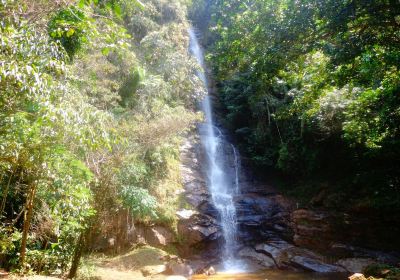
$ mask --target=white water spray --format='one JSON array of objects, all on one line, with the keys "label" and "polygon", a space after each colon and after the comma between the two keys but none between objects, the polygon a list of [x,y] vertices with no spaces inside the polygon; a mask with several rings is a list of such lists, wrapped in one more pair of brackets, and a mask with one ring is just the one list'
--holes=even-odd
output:
[{"label": "white water spray", "polygon": [[[224,138],[223,133],[214,125],[213,121],[210,96],[206,96],[200,105],[205,115],[205,121],[202,125],[201,136],[201,140],[207,156],[207,168],[208,186],[211,193],[213,203],[220,216],[223,235],[225,242],[222,253],[223,267],[225,271],[244,271],[244,264],[234,256],[238,250],[236,209],[233,201],[234,195],[239,193],[239,157],[237,152],[233,145],[229,144],[233,151],[234,174],[227,174],[229,163],[223,148],[227,143]],[[205,72],[204,56],[193,28],[189,30],[190,40],[190,51],[196,58],[203,70],[198,72],[198,76],[204,83],[208,91],[208,84]],[[232,181],[231,175],[235,175],[235,180]]]}]

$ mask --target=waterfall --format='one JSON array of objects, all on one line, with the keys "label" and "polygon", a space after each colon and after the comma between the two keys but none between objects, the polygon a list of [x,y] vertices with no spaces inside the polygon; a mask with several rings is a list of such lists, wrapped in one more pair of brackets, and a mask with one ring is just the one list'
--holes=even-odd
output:
[{"label": "waterfall", "polygon": [[[234,202],[234,196],[240,192],[239,179],[239,157],[235,147],[226,141],[222,132],[214,125],[212,113],[210,96],[207,94],[201,103],[201,107],[205,116],[205,121],[201,124],[200,131],[201,141],[205,151],[207,159],[207,171],[208,187],[211,194],[213,204],[219,213],[222,231],[225,243],[222,252],[223,268],[227,271],[236,271],[243,270],[243,265],[240,260],[236,259],[234,256],[237,252],[238,247],[236,210]],[[202,69],[198,72],[198,76],[203,82],[208,91],[208,86],[207,77],[205,71],[204,57],[202,49],[198,42],[197,37],[193,29],[189,29],[190,41],[190,50],[192,54],[196,58]],[[232,159],[226,155],[226,147],[232,148],[233,162],[229,164]],[[227,171],[232,168],[232,163],[234,166],[234,172]],[[234,180],[231,179],[234,175]]]}]

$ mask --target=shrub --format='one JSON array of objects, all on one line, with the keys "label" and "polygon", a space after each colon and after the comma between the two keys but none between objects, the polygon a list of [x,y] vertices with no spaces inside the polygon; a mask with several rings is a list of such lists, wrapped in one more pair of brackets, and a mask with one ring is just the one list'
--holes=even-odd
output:
[{"label": "shrub", "polygon": [[49,34],[52,38],[60,43],[64,48],[68,54],[71,60],[72,60],[75,54],[82,48],[82,44],[87,41],[87,34],[89,23],[85,15],[82,11],[77,8],[73,7],[68,7],[58,12],[50,21],[48,25],[48,30]]}]

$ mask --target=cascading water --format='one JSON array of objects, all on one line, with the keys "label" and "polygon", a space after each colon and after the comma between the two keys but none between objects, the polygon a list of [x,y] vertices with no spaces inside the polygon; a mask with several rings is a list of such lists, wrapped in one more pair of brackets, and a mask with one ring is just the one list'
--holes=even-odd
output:
[{"label": "cascading water", "polygon": [[[199,127],[199,133],[201,138],[201,142],[206,156],[206,173],[208,181],[208,186],[214,206],[218,212],[224,240],[225,242],[222,249],[222,269],[224,273],[224,279],[252,279],[256,280],[271,279],[279,280],[286,279],[308,280],[311,279],[319,280],[338,279],[346,279],[347,275],[340,276],[336,274],[327,274],[317,275],[314,273],[296,273],[271,269],[261,273],[250,273],[260,269],[259,265],[247,260],[234,257],[237,255],[241,245],[238,240],[237,213],[242,220],[243,209],[239,208],[235,209],[235,197],[246,191],[244,187],[241,191],[239,178],[241,165],[239,154],[234,145],[230,144],[225,138],[223,133],[214,125],[211,107],[211,100],[208,94],[200,104],[205,116],[205,120]],[[190,40],[190,51],[196,58],[202,69],[198,71],[198,76],[203,82],[208,91],[208,83],[205,71],[204,57],[195,33],[192,29],[189,30]],[[209,276],[201,275],[206,278],[194,278],[197,279],[209,279]],[[215,279],[220,279],[218,275]]]},{"label": "cascading water", "polygon": [[[242,262],[234,257],[238,247],[236,211],[234,201],[234,195],[239,194],[239,159],[238,154],[234,146],[226,142],[222,133],[215,126],[213,121],[210,96],[206,95],[200,106],[205,114],[205,121],[201,126],[201,141],[207,156],[207,169],[208,185],[212,198],[213,203],[219,214],[221,222],[222,231],[225,242],[222,252],[223,264],[224,271],[239,271],[244,269]],[[189,29],[190,41],[190,51],[196,58],[203,70],[198,72],[199,78],[203,81],[206,88],[208,89],[208,84],[205,72],[204,56],[196,35],[193,29]],[[225,151],[227,144],[229,148],[233,149],[233,160],[234,170],[233,174],[228,174],[229,166],[229,159],[226,155]],[[236,176],[232,182],[232,175]]]}]

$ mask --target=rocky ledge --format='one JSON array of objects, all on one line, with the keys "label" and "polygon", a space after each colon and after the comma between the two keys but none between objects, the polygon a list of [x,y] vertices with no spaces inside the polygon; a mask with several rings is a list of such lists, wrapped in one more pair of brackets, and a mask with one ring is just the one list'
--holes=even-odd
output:
[{"label": "rocky ledge", "polygon": [[[216,256],[212,256],[215,248],[219,247],[221,233],[221,229],[218,219],[218,214],[211,201],[211,195],[208,190],[201,163],[203,157],[200,142],[196,135],[189,135],[181,147],[180,153],[181,157],[181,166],[180,166],[182,181],[185,190],[184,195],[187,203],[185,208],[183,208],[177,212],[178,222],[177,231],[182,245],[178,247],[180,254],[185,257],[191,257],[194,261],[195,270],[199,264],[202,267],[208,264],[203,264],[202,259],[216,260]],[[209,252],[209,256],[202,256],[203,252]]]},{"label": "rocky ledge", "polygon": [[[273,187],[248,179],[254,177],[242,170],[240,177],[241,192],[235,199],[239,235],[242,245],[235,254],[261,267],[308,271],[324,273],[354,273],[361,272],[366,266],[376,263],[398,263],[400,259],[396,255],[356,247],[345,242],[352,239],[345,238],[350,233],[341,231],[340,222],[346,223],[346,216],[322,211],[306,209],[298,209],[296,203],[277,193]],[[221,240],[221,231],[218,214],[211,201],[211,195],[207,188],[202,163],[204,159],[203,152],[199,141],[195,135],[190,135],[181,148],[181,166],[182,182],[185,188],[185,195],[188,205],[177,213],[179,219],[178,226],[178,234],[184,241],[180,252],[183,256],[191,258],[191,263],[196,267],[202,267],[209,266],[220,260],[216,257]],[[224,152],[226,157],[233,157],[232,151],[228,149]]]},{"label": "rocky ledge", "polygon": [[221,236],[221,229],[216,219],[212,217],[198,212],[193,210],[182,210],[178,212],[179,219],[178,224],[178,233],[183,239],[184,245],[192,247],[204,242],[213,241],[218,240]]}]

